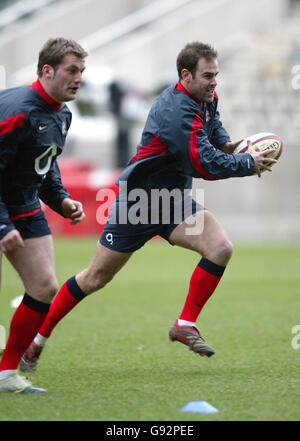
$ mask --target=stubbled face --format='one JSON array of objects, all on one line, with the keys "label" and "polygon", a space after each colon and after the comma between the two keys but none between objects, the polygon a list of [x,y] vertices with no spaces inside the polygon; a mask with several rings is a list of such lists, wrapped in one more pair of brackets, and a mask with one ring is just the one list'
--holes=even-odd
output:
[{"label": "stubbled face", "polygon": [[214,97],[214,92],[217,85],[216,77],[219,71],[218,68],[218,63],[217,59],[206,60],[205,58],[200,58],[198,61],[196,70],[193,77],[191,72],[186,69],[182,69],[182,82],[185,88],[199,101],[205,102],[209,103],[213,101]]},{"label": "stubbled face", "polygon": [[44,74],[47,80],[47,91],[54,100],[61,103],[73,100],[76,98],[76,94],[80,86],[82,79],[82,74],[85,68],[85,61],[71,53],[65,55],[62,61],[55,69],[51,66],[47,65],[44,66]]}]

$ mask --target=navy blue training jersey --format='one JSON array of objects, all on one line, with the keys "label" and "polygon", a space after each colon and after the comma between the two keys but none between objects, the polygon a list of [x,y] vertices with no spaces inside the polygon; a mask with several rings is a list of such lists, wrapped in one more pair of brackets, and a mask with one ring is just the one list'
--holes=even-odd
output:
[{"label": "navy blue training jersey", "polygon": [[67,132],[71,123],[71,113],[66,105],[55,102],[44,90],[39,79],[30,86],[23,86],[4,90],[0,92],[0,239],[15,227],[9,218],[19,215],[26,216],[40,207],[40,199],[60,214],[62,200],[70,196],[62,184],[60,173],[56,160],[63,150]]},{"label": "navy blue training jersey", "polygon": [[198,102],[179,82],[174,86],[167,88],[156,100],[150,110],[136,155],[132,157],[126,168],[120,176],[117,183],[121,181],[127,181],[127,189],[140,186],[146,189],[155,188],[191,188],[192,177],[210,180],[224,179],[234,177],[251,176],[254,171],[254,161],[250,154],[228,154],[222,151],[221,147],[231,139],[222,125],[217,107],[218,103],[218,97],[216,92],[212,103]]}]

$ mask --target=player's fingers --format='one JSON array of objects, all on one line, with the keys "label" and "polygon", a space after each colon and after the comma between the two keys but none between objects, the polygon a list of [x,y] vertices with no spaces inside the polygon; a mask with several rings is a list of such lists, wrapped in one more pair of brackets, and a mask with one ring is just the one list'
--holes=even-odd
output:
[{"label": "player's fingers", "polygon": [[81,202],[72,200],[68,198],[67,198],[63,200],[62,205],[62,210],[64,214],[66,217],[70,217],[71,213],[74,213],[78,211],[82,211],[82,206]]},{"label": "player's fingers", "polygon": [[78,222],[84,219],[86,218],[84,217],[86,217],[84,212],[81,213],[77,216],[73,218],[74,217],[70,218],[73,220],[71,221],[76,221]]},{"label": "player's fingers", "polygon": [[[259,167],[256,168],[256,172],[259,178],[260,176],[261,178],[261,172],[262,170],[266,170],[270,172],[272,172],[272,169],[270,165],[269,164],[271,163],[275,163],[278,161],[271,158],[264,158],[261,163]],[[268,164],[264,164],[264,162],[267,162]]]},{"label": "player's fingers", "polygon": [[7,250],[5,244],[1,243],[0,246],[1,251],[5,253],[6,251],[7,253]]},{"label": "player's fingers", "polygon": [[266,157],[261,161],[263,162],[274,163],[274,164],[278,162],[275,158],[272,158]]},{"label": "player's fingers", "polygon": [[264,164],[263,165],[262,163],[261,168],[269,171],[272,171],[271,167],[268,166]]},{"label": "player's fingers", "polygon": [[262,152],[263,156],[266,156],[270,154],[271,153],[275,152],[275,149],[267,149],[263,151]]},{"label": "player's fingers", "polygon": [[12,251],[17,248],[24,248],[25,245],[21,237],[15,237],[9,244],[9,250]]},{"label": "player's fingers", "polygon": [[233,149],[237,146],[242,142],[243,142],[245,138],[243,138],[237,141],[234,141],[230,143],[229,143],[231,148],[233,148]]},{"label": "player's fingers", "polygon": [[23,239],[20,237],[18,240],[18,247],[20,247],[24,248],[25,246]]},{"label": "player's fingers", "polygon": [[73,212],[78,209],[77,208],[77,207],[75,203],[72,202],[74,201],[70,201],[68,205],[66,203],[65,206],[65,210],[70,211],[68,212]]},{"label": "player's fingers", "polygon": [[5,253],[11,252],[15,250],[16,248],[21,247],[19,248],[24,248],[25,245],[23,240],[20,238],[12,238],[10,239],[5,241],[1,243],[1,250]]},{"label": "player's fingers", "polygon": [[77,210],[74,212],[70,214],[70,219],[75,220],[76,218],[80,218],[83,214],[84,216],[84,213],[82,209],[81,210]]},{"label": "player's fingers", "polygon": [[84,219],[75,219],[77,220],[73,220],[69,223],[72,225],[76,225]]},{"label": "player's fingers", "polygon": [[80,216],[81,212],[77,210],[75,212],[74,210],[71,214],[70,212],[70,219],[75,219],[75,218]]},{"label": "player's fingers", "polygon": [[75,208],[73,209],[76,210],[82,210],[82,203],[78,201],[73,201],[73,204]]},{"label": "player's fingers", "polygon": [[80,215],[73,219],[72,217],[72,219],[70,223],[72,224],[70,225],[75,225],[80,222],[86,218],[86,216],[84,212],[83,211]]}]

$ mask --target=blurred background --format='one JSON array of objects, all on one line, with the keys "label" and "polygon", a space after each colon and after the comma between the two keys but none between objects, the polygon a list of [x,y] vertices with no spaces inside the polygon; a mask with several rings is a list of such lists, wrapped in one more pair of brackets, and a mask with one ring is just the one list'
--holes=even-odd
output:
[{"label": "blurred background", "polygon": [[0,88],[29,84],[36,78],[36,66],[39,50],[47,38],[61,36],[78,40],[89,53],[83,84],[76,100],[68,104],[73,114],[73,120],[63,155],[59,160],[63,181],[73,197],[84,202],[87,220],[74,228],[50,210],[46,213],[54,235],[99,234],[103,227],[96,222],[96,211],[100,203],[97,199],[97,191],[104,187],[113,187],[114,181],[128,160],[135,152],[149,108],[160,91],[177,81],[176,66],[177,54],[187,42],[198,40],[210,43],[218,49],[220,68],[217,90],[222,121],[234,141],[258,132],[274,132],[283,139],[284,149],[280,160],[271,173],[264,173],[261,179],[254,177],[213,182],[194,180],[194,188],[203,188],[205,192],[205,204],[219,219],[234,241],[247,242],[300,242],[299,154],[300,112],[300,1],[294,0],[121,0],[35,0],[10,1],[0,0]]}]

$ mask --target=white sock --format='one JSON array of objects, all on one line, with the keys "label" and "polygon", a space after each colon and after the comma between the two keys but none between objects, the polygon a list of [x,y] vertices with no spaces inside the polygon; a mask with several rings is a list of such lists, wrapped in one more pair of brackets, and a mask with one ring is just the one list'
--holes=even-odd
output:
[{"label": "white sock", "polygon": [[48,339],[48,338],[45,337],[38,333],[34,339],[34,343],[40,346],[44,346],[46,343]]},{"label": "white sock", "polygon": [[11,375],[15,373],[17,373],[17,369],[15,370],[9,369],[11,370],[6,370],[0,371],[0,380],[4,379]]},{"label": "white sock", "polygon": [[179,326],[192,326],[196,327],[196,323],[195,322],[185,321],[187,320],[178,319],[178,322]]}]

